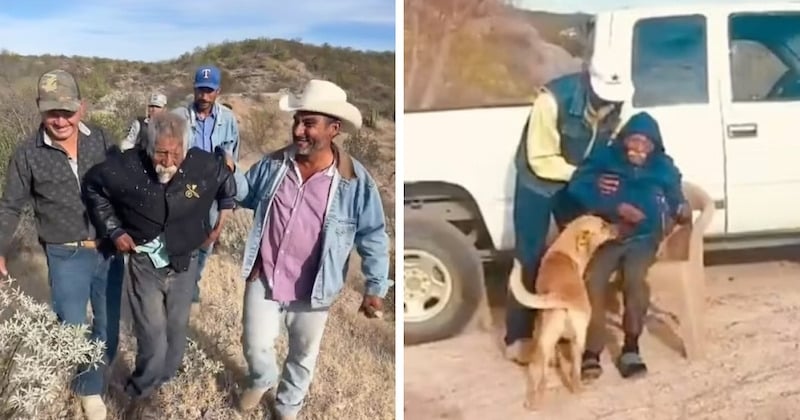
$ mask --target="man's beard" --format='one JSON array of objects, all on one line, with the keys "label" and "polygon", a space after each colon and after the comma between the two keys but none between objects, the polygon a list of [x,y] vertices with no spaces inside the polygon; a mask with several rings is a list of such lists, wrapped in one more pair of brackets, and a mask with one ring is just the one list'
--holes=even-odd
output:
[{"label": "man's beard", "polygon": [[158,178],[160,183],[165,184],[169,182],[174,176],[177,173],[178,169],[176,166],[165,167],[159,164],[155,168]]},{"label": "man's beard", "polygon": [[318,143],[309,139],[304,138],[300,139],[296,138],[292,140],[296,148],[297,155],[306,156],[310,155],[318,149]]}]

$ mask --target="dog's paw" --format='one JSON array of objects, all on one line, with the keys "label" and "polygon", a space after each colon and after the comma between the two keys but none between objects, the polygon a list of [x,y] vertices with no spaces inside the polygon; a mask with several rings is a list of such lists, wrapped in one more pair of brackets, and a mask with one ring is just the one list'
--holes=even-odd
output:
[{"label": "dog's paw", "polygon": [[525,400],[523,405],[526,410],[531,411],[538,411],[541,406],[542,399],[540,395],[528,395]]}]

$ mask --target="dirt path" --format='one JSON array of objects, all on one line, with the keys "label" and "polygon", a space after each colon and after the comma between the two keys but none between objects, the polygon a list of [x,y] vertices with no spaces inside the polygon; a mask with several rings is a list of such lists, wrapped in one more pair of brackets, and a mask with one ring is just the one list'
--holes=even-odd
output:
[{"label": "dirt path", "polygon": [[405,351],[405,417],[412,420],[440,419],[599,419],[622,420],[722,419],[727,420],[745,419],[786,420],[798,417],[800,409],[800,353],[800,265],[786,262],[763,263],[708,267],[707,359],[689,364],[661,337],[664,333],[647,333],[642,342],[642,350],[650,369],[648,377],[633,381],[622,380],[606,354],[604,362],[604,376],[578,396],[568,395],[553,371],[548,379],[548,395],[542,411],[528,412],[523,407],[524,374],[521,369],[502,359],[496,337],[488,333],[474,332],[446,341],[417,347],[407,347]]}]

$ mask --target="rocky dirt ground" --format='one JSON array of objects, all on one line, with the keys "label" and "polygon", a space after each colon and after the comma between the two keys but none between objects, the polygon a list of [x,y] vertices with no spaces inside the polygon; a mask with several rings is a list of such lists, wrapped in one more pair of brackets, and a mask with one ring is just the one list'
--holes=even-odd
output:
[{"label": "rocky dirt ground", "polygon": [[[648,323],[649,331],[643,339],[642,350],[650,369],[648,376],[637,380],[623,380],[612,364],[609,355],[605,355],[603,377],[576,396],[567,393],[553,371],[548,379],[548,393],[541,411],[531,412],[523,409],[524,374],[521,369],[503,359],[498,344],[501,325],[492,333],[473,331],[449,340],[405,349],[405,418],[417,420],[436,419],[601,419],[624,420],[720,419],[729,420],[744,419],[785,420],[797,418],[800,407],[800,359],[797,354],[800,336],[800,264],[781,259],[761,257],[760,261],[741,263],[741,258],[733,257],[737,264],[728,263],[707,266],[707,358],[691,363],[682,358],[677,339],[658,322],[662,315],[652,315]],[[494,308],[495,319],[502,319],[502,308]]]}]

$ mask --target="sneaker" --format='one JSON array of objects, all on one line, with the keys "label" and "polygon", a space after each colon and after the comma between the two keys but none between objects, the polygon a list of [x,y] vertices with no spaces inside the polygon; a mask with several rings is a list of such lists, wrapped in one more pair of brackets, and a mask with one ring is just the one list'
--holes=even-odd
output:
[{"label": "sneaker", "polygon": [[89,395],[80,397],[81,406],[86,420],[105,420],[107,416],[107,409],[100,395]]},{"label": "sneaker", "polygon": [[638,352],[630,351],[626,351],[621,354],[618,360],[618,368],[622,377],[625,378],[631,378],[644,375],[647,371],[647,367],[643,360]]}]

